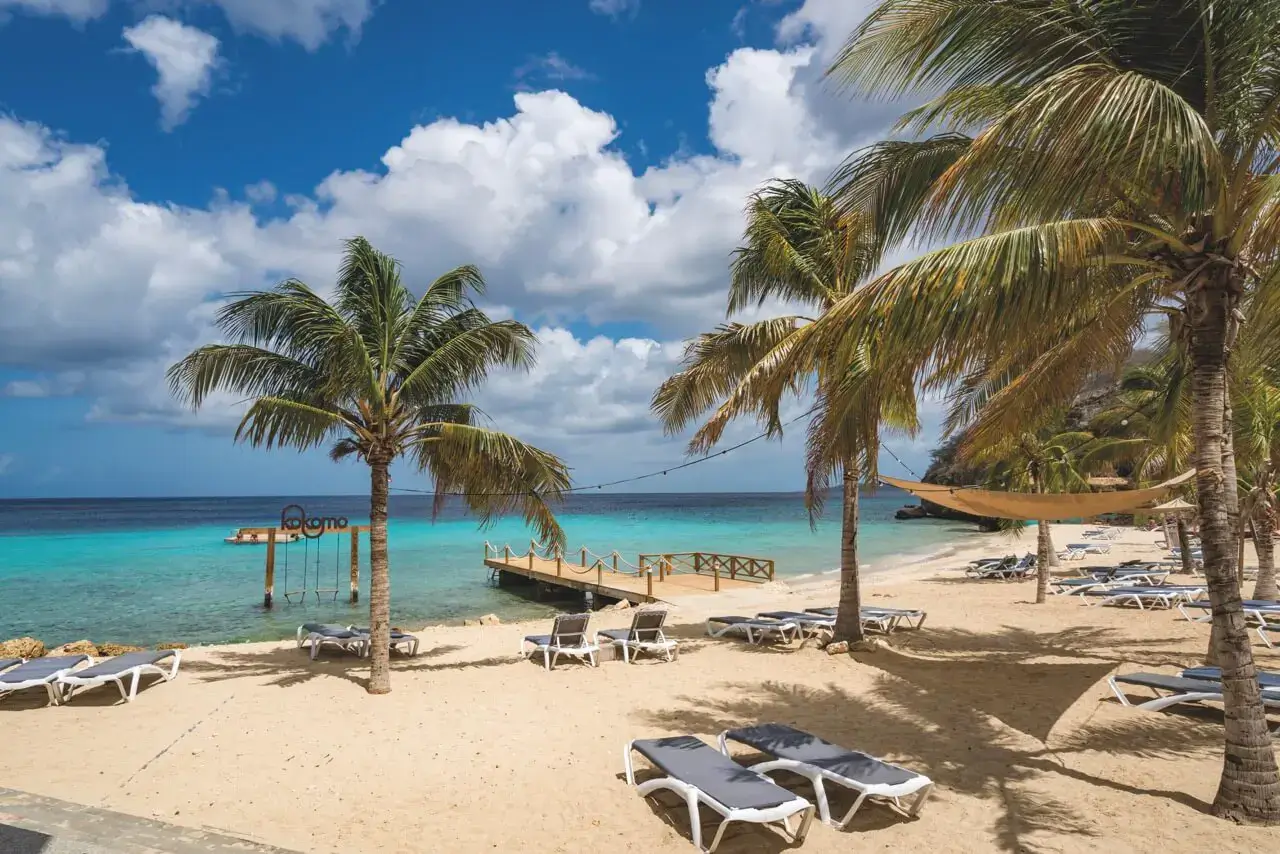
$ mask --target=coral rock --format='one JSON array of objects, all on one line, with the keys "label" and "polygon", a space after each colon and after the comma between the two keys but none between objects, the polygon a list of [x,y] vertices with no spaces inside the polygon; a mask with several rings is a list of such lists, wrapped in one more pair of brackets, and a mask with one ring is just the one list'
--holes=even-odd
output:
[{"label": "coral rock", "polygon": [[463,619],[463,627],[477,627],[481,625],[481,623],[479,620],[471,619]]},{"label": "coral rock", "polygon": [[827,644],[824,649],[828,655],[833,655],[845,653],[849,651],[849,642],[841,641]]},{"label": "coral rock", "polygon": [[142,651],[143,647],[122,644],[110,643],[104,643],[98,647],[99,653],[104,656],[115,656],[131,652]]},{"label": "coral rock", "polygon": [[479,618],[479,624],[486,626],[498,625],[501,623],[500,619],[497,615],[490,613]]},{"label": "coral rock", "polygon": [[22,637],[0,643],[0,658],[36,658],[44,655],[46,649],[44,643],[31,637]]},{"label": "coral rock", "polygon": [[48,652],[48,656],[81,655],[97,656],[111,653],[102,653],[97,646],[87,639],[84,639],[69,643],[64,644]]},{"label": "coral rock", "polygon": [[188,648],[187,643],[177,642],[170,642],[166,643],[161,643],[156,645],[155,648],[157,651],[170,650],[184,650]]}]

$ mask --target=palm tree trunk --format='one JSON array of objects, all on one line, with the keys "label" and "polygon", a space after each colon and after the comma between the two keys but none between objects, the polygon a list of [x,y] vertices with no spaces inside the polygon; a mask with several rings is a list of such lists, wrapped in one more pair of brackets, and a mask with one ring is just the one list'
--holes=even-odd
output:
[{"label": "palm tree trunk", "polygon": [[1039,524],[1045,526],[1046,532],[1046,538],[1048,542],[1048,566],[1055,568],[1060,566],[1057,551],[1052,539],[1052,531],[1047,522],[1040,522]]},{"label": "palm tree trunk", "polygon": [[1190,289],[1192,392],[1197,494],[1200,514],[1203,557],[1216,634],[1216,659],[1222,670],[1225,713],[1225,744],[1223,769],[1212,810],[1221,817],[1249,823],[1280,823],[1280,776],[1263,706],[1234,567],[1234,536],[1227,493],[1236,489],[1235,483],[1227,481],[1224,470],[1227,378],[1227,330],[1235,299],[1225,278],[1200,276]]},{"label": "palm tree trunk", "polygon": [[391,690],[389,656],[390,628],[390,593],[387,528],[389,479],[387,460],[374,456],[369,459],[371,474],[370,537],[370,598],[371,666],[368,692],[372,694],[388,694]]},{"label": "palm tree trunk", "polygon": [[859,485],[860,475],[857,459],[846,460],[844,469],[840,569],[840,590],[837,616],[833,631],[833,641],[859,642],[864,639],[860,614],[861,608],[857,548],[857,541],[859,514]]},{"label": "palm tree trunk", "polygon": [[1037,539],[1038,545],[1036,567],[1037,586],[1036,593],[1036,604],[1044,604],[1047,600],[1047,594],[1050,572],[1050,556],[1052,552],[1052,542],[1048,523],[1041,519],[1037,524],[1038,530]]},{"label": "palm tree trunk", "polygon": [[1263,500],[1258,503],[1253,515],[1253,537],[1258,563],[1258,572],[1252,598],[1262,600],[1273,600],[1280,599],[1280,592],[1277,588],[1275,572],[1274,537],[1276,515],[1274,506],[1270,500]]},{"label": "palm tree trunk", "polygon": [[1194,574],[1194,563],[1191,551],[1188,528],[1185,518],[1180,516],[1177,520],[1176,525],[1176,529],[1181,559],[1182,569],[1183,573],[1189,575]]}]

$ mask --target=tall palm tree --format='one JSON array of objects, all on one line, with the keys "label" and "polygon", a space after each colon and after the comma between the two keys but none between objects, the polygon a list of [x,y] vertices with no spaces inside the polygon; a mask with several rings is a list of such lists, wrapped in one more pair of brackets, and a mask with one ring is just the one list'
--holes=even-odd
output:
[{"label": "tall palm tree", "polygon": [[1243,468],[1248,472],[1247,492],[1242,513],[1252,524],[1255,551],[1258,559],[1258,573],[1253,593],[1255,599],[1273,600],[1280,598],[1275,569],[1274,535],[1277,518],[1277,476],[1280,472],[1280,389],[1265,378],[1259,377],[1241,389],[1241,401],[1235,408],[1239,452]]},{"label": "tall palm tree", "polygon": [[1018,376],[988,401],[989,423],[1003,432],[1054,408],[1092,371],[1122,365],[1153,313],[1166,317],[1188,353],[1198,508],[1226,711],[1225,756],[1214,811],[1245,822],[1280,822],[1280,773],[1268,733],[1234,565],[1237,500],[1228,374],[1247,299],[1275,289],[1280,219],[1280,0],[883,0],[848,40],[831,72],[845,84],[887,98],[918,90],[941,94],[903,118],[903,128],[935,135],[883,143],[855,155],[837,177],[836,195],[848,209],[868,214],[882,253],[912,235],[945,246],[886,272],[836,306],[792,349],[827,352],[855,331],[945,383],[984,363],[1006,364]]},{"label": "tall palm tree", "polygon": [[328,443],[334,461],[354,456],[368,464],[370,475],[370,582],[371,670],[368,692],[389,693],[390,579],[387,546],[389,465],[402,456],[433,479],[437,513],[452,493],[462,492],[464,504],[485,523],[495,514],[516,511],[547,541],[563,542],[563,533],[547,503],[560,498],[570,482],[566,466],[553,455],[509,436],[476,425],[478,410],[460,399],[478,386],[495,367],[526,369],[534,362],[535,334],[516,320],[493,321],[471,301],[484,291],[484,281],[475,266],[461,266],[437,278],[417,300],[401,281],[399,264],[358,237],[347,242],[332,301],[291,278],[267,291],[240,293],[218,313],[217,326],[231,343],[201,346],[169,369],[168,379],[175,394],[196,409],[215,391],[229,391],[253,400],[236,431],[235,440],[267,448],[290,446],[302,451]]},{"label": "tall palm tree", "polygon": [[843,490],[840,563],[841,585],[834,639],[841,642],[862,640],[857,544],[860,482],[863,476],[874,477],[881,425],[910,433],[916,428],[915,395],[909,372],[896,372],[878,364],[871,347],[845,352],[840,373],[829,370],[826,358],[818,357],[780,371],[774,366],[787,354],[796,332],[849,293],[870,274],[870,238],[863,218],[843,212],[821,191],[796,180],[779,180],[766,185],[749,199],[743,245],[733,253],[728,301],[729,314],[774,300],[812,313],[784,315],[750,323],[729,322],[688,342],[681,368],[656,391],[652,405],[669,433],[678,433],[713,409],[690,443],[690,453],[710,453],[734,418],[757,418],[772,435],[782,435],[781,405],[788,394],[816,393],[806,440],[806,503],[813,521],[821,513],[831,481],[839,477]]}]

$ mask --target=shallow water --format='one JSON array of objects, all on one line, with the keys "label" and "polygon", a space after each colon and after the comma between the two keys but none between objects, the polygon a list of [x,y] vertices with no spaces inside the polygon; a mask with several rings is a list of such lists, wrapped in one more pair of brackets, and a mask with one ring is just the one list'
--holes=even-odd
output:
[{"label": "shallow water", "polygon": [[[0,639],[29,634],[52,644],[81,638],[142,644],[173,640],[207,643],[284,638],[304,620],[347,623],[367,620],[368,540],[361,538],[361,604],[307,598],[306,605],[283,603],[282,590],[300,588],[304,562],[307,588],[348,588],[349,539],[343,534],[277,548],[277,607],[269,612],[261,607],[265,546],[229,546],[222,541],[235,527],[278,524],[282,506],[297,501],[311,515],[348,516],[352,524],[368,523],[368,500],[361,496],[317,497],[0,501]],[[715,551],[775,558],[779,577],[826,571],[838,565],[839,503],[829,505],[827,518],[812,531],[798,494],[573,495],[559,512],[572,556],[581,545],[603,555],[615,549],[633,563],[639,552]],[[519,519],[504,519],[483,530],[457,506],[448,507],[433,523],[429,497],[392,496],[389,532],[393,622],[414,626],[494,612],[506,620],[547,614],[551,608],[489,586],[482,561],[485,541],[525,552],[530,534]],[[933,553],[973,530],[969,527],[934,521],[894,522],[893,511],[911,500],[906,494],[887,488],[863,497],[859,557],[873,569],[889,555]]]}]

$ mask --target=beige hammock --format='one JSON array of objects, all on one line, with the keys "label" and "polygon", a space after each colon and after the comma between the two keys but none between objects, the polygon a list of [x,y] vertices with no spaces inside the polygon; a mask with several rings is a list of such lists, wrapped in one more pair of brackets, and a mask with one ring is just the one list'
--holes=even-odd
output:
[{"label": "beige hammock", "polygon": [[884,476],[878,477],[881,482],[907,491],[918,497],[951,509],[976,516],[1020,520],[1054,520],[1086,518],[1103,514],[1130,511],[1146,507],[1165,496],[1169,490],[1189,481],[1196,473],[1192,470],[1155,486],[1144,489],[1102,493],[1059,493],[1037,494],[992,491],[909,481]]}]

